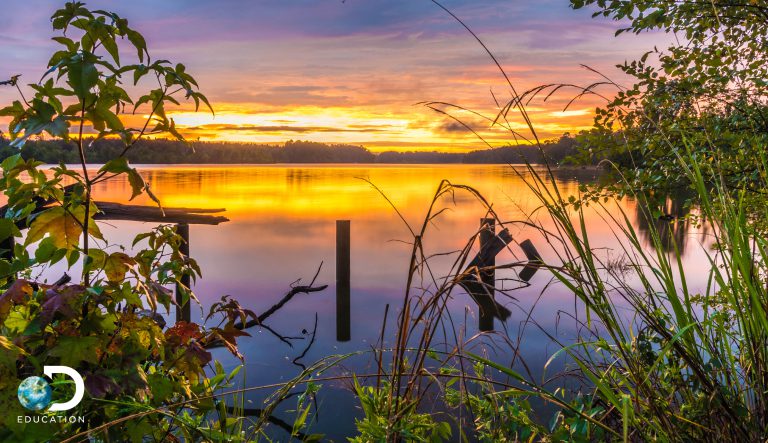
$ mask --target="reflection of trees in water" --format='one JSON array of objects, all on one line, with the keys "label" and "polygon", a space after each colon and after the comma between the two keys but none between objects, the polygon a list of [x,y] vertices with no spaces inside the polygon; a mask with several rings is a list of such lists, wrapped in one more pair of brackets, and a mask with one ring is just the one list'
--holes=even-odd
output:
[{"label": "reflection of trees in water", "polygon": [[305,169],[297,168],[291,168],[286,170],[285,175],[286,182],[289,189],[300,190],[304,188],[309,185],[313,178],[310,173],[310,172]]},{"label": "reflection of trees in water", "polygon": [[663,250],[668,253],[673,253],[676,246],[681,255],[685,254],[689,240],[696,231],[703,242],[708,234],[707,224],[703,223],[699,226],[691,221],[692,208],[689,202],[692,195],[688,192],[678,192],[673,195],[666,195],[649,199],[643,202],[638,201],[635,205],[636,223],[641,241],[647,246],[651,246],[653,242],[653,231],[658,234]]}]

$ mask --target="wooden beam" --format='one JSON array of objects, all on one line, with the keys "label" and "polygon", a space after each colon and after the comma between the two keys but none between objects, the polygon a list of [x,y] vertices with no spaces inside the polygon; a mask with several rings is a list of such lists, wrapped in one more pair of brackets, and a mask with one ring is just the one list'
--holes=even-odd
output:
[{"label": "wooden beam", "polygon": [[518,277],[523,281],[528,282],[538,270],[543,263],[543,261],[539,253],[530,240],[525,240],[519,245],[530,262],[519,272]]},{"label": "wooden beam", "polygon": [[94,203],[99,208],[99,212],[93,217],[98,220],[119,220],[149,222],[166,223],[175,223],[198,224],[217,225],[223,222],[229,221],[229,219],[220,215],[209,215],[217,213],[224,212],[226,209],[180,208],[161,208],[153,206],[129,205],[111,202],[102,202],[98,201]]}]

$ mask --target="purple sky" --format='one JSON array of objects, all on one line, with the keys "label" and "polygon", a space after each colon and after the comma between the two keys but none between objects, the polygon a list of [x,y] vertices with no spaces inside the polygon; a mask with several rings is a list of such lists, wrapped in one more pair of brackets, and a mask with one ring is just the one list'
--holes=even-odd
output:
[{"label": "purple sky", "polygon": [[[183,0],[145,0],[119,1],[88,0],[88,7],[108,9],[128,18],[132,26],[146,35],[153,57],[183,62],[198,79],[217,110],[216,118],[179,109],[174,117],[192,138],[277,142],[292,138],[364,144],[374,150],[395,149],[465,150],[482,147],[476,138],[444,117],[416,104],[423,101],[447,101],[493,115],[497,112],[491,91],[503,100],[510,98],[504,81],[482,49],[460,25],[429,0]],[[618,24],[605,19],[592,19],[590,11],[571,9],[566,0],[446,0],[442,2],[482,37],[503,65],[519,91],[545,83],[592,83],[598,76],[578,66],[583,63],[622,80],[613,65],[638,57],[646,50],[663,41],[663,36],[646,35],[613,37]],[[20,73],[26,82],[36,81],[56,43],[52,43],[49,16],[63,1],[43,0],[4,0],[0,26],[0,78]],[[546,138],[589,127],[596,99],[577,103],[566,113],[560,112],[574,93],[569,91],[552,97],[548,102],[534,101],[529,108],[535,124]],[[487,125],[467,115],[457,115],[498,145],[508,142],[511,136],[499,130],[488,131]],[[10,89],[0,89],[0,104],[15,98]],[[513,118],[512,127],[521,128],[519,120]]]}]

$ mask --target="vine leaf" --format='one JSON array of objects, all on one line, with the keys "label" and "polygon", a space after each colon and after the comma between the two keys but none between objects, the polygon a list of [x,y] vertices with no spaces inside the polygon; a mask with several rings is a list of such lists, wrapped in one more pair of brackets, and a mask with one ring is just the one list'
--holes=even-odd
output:
[{"label": "vine leaf", "polygon": [[54,317],[58,312],[66,318],[73,318],[78,314],[73,307],[73,302],[81,296],[85,290],[84,286],[76,285],[71,285],[59,290],[49,289],[47,292],[48,297],[41,307],[41,312],[40,316],[43,326],[52,322]]},{"label": "vine leaf", "polygon": [[26,240],[24,245],[28,245],[40,240],[48,234],[57,248],[73,249],[77,247],[82,229],[75,217],[60,206],[56,206],[39,213],[30,226]]},{"label": "vine leaf", "polygon": [[99,338],[94,336],[61,336],[58,341],[55,347],[52,348],[49,355],[60,357],[61,363],[66,366],[78,367],[82,361],[96,364],[98,360],[96,350],[100,348],[99,343]]},{"label": "vine leaf", "polygon": [[118,283],[122,281],[132,265],[136,263],[131,257],[124,253],[120,252],[115,252],[106,257],[104,265],[104,270],[109,281]]}]

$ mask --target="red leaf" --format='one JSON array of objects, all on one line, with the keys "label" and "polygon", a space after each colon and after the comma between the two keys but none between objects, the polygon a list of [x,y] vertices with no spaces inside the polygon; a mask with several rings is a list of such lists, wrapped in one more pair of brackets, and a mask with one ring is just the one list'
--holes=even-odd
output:
[{"label": "red leaf", "polygon": [[72,301],[77,299],[86,290],[82,285],[71,285],[60,288],[51,288],[46,291],[47,298],[41,307],[41,311],[40,316],[43,326],[49,324],[58,312],[66,318],[72,318],[78,315],[72,305]]},{"label": "red leaf", "polygon": [[5,319],[14,304],[22,303],[27,299],[31,298],[34,291],[32,286],[29,281],[22,279],[16,279],[11,285],[0,297],[0,319]]},{"label": "red leaf", "polygon": [[165,331],[165,335],[168,342],[176,346],[183,344],[185,345],[191,341],[189,340],[199,340],[202,336],[199,326],[197,324],[184,321],[179,321],[172,327]]},{"label": "red leaf", "polygon": [[85,386],[91,397],[98,398],[103,398],[108,394],[115,394],[120,393],[121,390],[118,384],[110,378],[106,376],[98,374],[87,374],[84,381]]}]

